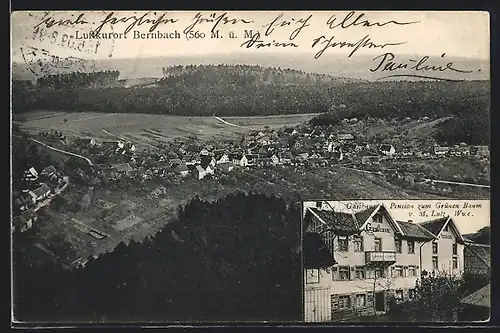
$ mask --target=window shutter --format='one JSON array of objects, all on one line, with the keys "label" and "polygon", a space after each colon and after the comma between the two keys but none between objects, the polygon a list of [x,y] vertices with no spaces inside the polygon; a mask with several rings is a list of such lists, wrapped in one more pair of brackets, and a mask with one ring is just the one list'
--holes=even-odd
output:
[{"label": "window shutter", "polygon": [[349,280],[354,280],[355,278],[355,268],[356,267],[352,266],[350,267],[349,268]]}]

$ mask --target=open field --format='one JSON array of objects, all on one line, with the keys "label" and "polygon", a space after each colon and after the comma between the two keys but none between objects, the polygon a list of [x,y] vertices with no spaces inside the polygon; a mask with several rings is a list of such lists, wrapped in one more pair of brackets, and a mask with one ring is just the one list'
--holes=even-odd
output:
[{"label": "open field", "polygon": [[233,137],[252,130],[261,129],[265,126],[272,128],[278,128],[284,126],[293,126],[304,122],[312,118],[315,114],[299,115],[290,115],[267,117],[230,117],[224,120],[243,127],[237,127],[226,124],[213,117],[195,117],[162,115],[97,113],[92,112],[74,113],[59,112],[53,113],[46,111],[35,111],[23,115],[26,121],[22,123],[22,127],[28,130],[42,131],[57,130],[69,135],[92,137],[102,139],[113,139],[120,138],[133,141],[135,143],[147,146],[170,140],[177,137],[185,137],[193,135],[202,139],[210,139],[214,137]]}]

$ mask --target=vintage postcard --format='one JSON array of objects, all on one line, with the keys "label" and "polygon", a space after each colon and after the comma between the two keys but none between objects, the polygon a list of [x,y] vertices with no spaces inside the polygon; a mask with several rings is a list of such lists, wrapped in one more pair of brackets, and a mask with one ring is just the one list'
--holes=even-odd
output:
[{"label": "vintage postcard", "polygon": [[[476,232],[486,221],[490,190],[490,87],[489,14],[485,12],[440,12],[354,11],[22,11],[11,13],[12,85],[11,89],[12,287],[12,324],[19,326],[34,323],[47,326],[86,323],[150,324],[195,323],[294,323],[337,320],[341,294],[331,276],[326,284],[323,270],[313,271],[322,290],[320,311],[308,299],[304,318],[304,289],[303,258],[302,202],[311,198],[371,200],[424,199],[434,202],[452,203],[459,199],[480,207],[460,208],[474,217],[450,215],[445,222],[457,247],[457,269],[463,273],[465,252],[474,240],[462,234]],[[374,297],[379,300],[375,314],[386,312],[390,293],[378,296],[379,289],[362,293],[353,287],[348,291],[351,314],[370,315]],[[394,252],[394,237],[400,236],[406,250],[407,239],[396,222],[384,227],[390,240],[382,248]],[[397,221],[412,219],[397,212],[413,212],[417,223],[445,216],[422,216],[410,209],[395,210],[381,201]],[[366,262],[344,260],[334,251],[325,258],[337,273],[339,265],[353,268]],[[412,264],[416,274],[433,271],[431,254],[414,264],[403,262],[404,275]],[[439,231],[431,231],[422,250],[441,240]],[[365,294],[364,312],[355,310],[358,294]],[[438,265],[453,263],[454,254],[438,259]],[[400,287],[406,300],[410,287]],[[400,266],[397,252],[391,267]]]},{"label": "vintage postcard", "polygon": [[490,313],[491,254],[490,249],[490,209],[489,200],[363,200],[337,201],[317,200],[303,202],[304,316],[305,322],[437,322],[484,321],[489,319]]}]

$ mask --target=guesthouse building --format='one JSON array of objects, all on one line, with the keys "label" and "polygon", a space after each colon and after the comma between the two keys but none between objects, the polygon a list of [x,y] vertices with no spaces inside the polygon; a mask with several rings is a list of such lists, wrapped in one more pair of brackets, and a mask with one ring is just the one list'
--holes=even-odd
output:
[{"label": "guesthouse building", "polygon": [[[397,301],[405,301],[414,298],[417,279],[424,275],[444,271],[450,274],[461,274],[464,269],[464,251],[463,238],[450,217],[423,223],[395,220],[383,204],[371,206],[355,213],[336,212],[330,205],[324,205],[320,202],[303,202],[303,234],[322,242],[332,257],[328,260],[323,259],[319,263],[312,260],[315,256],[311,253],[304,257],[308,262],[304,262],[304,321],[309,322],[327,322],[359,316],[367,316],[386,312],[391,298]],[[318,252],[318,256],[325,258],[325,252]],[[304,249],[309,245],[303,243]]]}]

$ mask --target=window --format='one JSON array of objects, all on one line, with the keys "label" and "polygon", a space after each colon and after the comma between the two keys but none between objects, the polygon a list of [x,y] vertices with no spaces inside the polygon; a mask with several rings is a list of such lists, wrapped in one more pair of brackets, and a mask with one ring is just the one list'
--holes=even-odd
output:
[{"label": "window", "polygon": [[344,281],[349,280],[350,274],[349,267],[347,266],[341,266],[343,267],[339,267],[339,280]]},{"label": "window", "polygon": [[396,301],[400,302],[403,301],[403,290],[401,289],[397,290],[396,289],[395,295]]},{"label": "window", "polygon": [[432,259],[432,261],[433,269],[436,270],[438,269],[438,258],[437,256],[433,256]]},{"label": "window", "polygon": [[453,244],[453,255],[457,255],[458,251],[457,244]]},{"label": "window", "polygon": [[366,278],[365,271],[364,267],[360,266],[361,267],[356,267],[355,272],[356,279],[364,279]]},{"label": "window", "polygon": [[384,271],[382,268],[376,268],[375,271],[375,278],[383,278],[385,276]]},{"label": "window", "polygon": [[317,201],[316,204],[316,208],[318,209],[322,209],[322,202],[321,201]]},{"label": "window", "polygon": [[359,294],[355,296],[355,307],[358,308],[362,308],[366,306],[366,295],[364,294]]},{"label": "window", "polygon": [[457,257],[453,257],[452,260],[453,269],[457,269],[458,267],[458,259]]},{"label": "window", "polygon": [[357,252],[363,252],[363,237],[361,236],[355,236],[354,239],[354,251]]},{"label": "window", "polygon": [[339,236],[338,240],[339,244],[339,251],[347,252],[348,250],[348,238],[345,236]]},{"label": "window", "polygon": [[378,223],[382,223],[382,214],[378,213],[374,215],[373,218],[373,222]]},{"label": "window", "polygon": [[408,266],[408,276],[416,276],[416,267],[414,266]]},{"label": "window", "polygon": [[393,271],[393,277],[403,277],[403,267],[401,266],[394,266]]},{"label": "window", "polygon": [[306,274],[306,283],[310,284],[311,283],[319,283],[319,270],[317,269],[307,269]]},{"label": "window", "polygon": [[382,251],[382,239],[380,238],[375,238],[374,241],[374,251]]},{"label": "window", "polygon": [[437,254],[438,252],[438,244],[437,242],[433,242],[432,245],[432,252],[433,254]]},{"label": "window", "polygon": [[417,295],[416,294],[416,290],[414,289],[409,289],[408,292],[409,299],[415,299]]},{"label": "window", "polygon": [[402,240],[400,239],[395,238],[395,248],[397,253],[402,253]]},{"label": "window", "polygon": [[408,253],[410,254],[414,254],[415,252],[415,245],[414,241],[407,241],[408,247]]},{"label": "window", "polygon": [[350,296],[348,295],[341,295],[343,296],[339,296],[339,309],[348,309],[351,307]]}]

